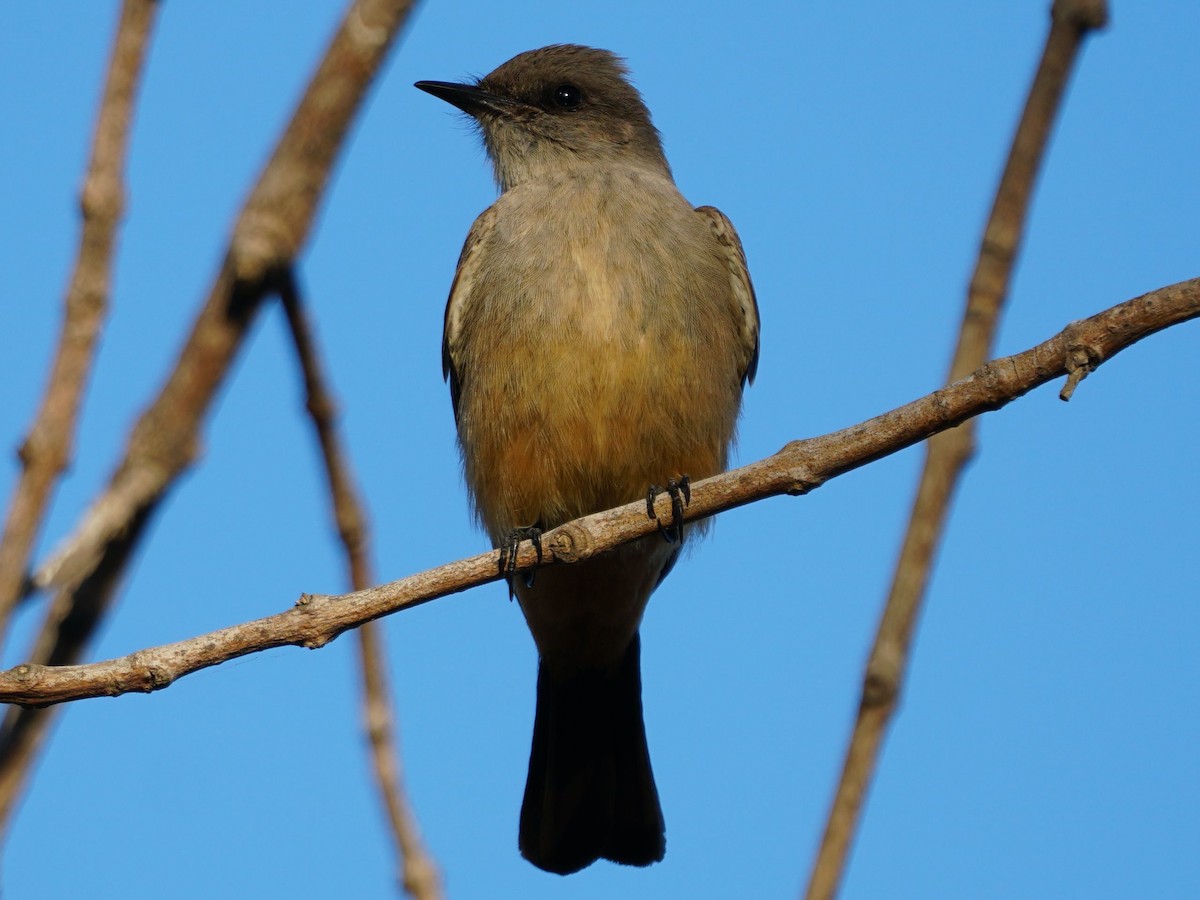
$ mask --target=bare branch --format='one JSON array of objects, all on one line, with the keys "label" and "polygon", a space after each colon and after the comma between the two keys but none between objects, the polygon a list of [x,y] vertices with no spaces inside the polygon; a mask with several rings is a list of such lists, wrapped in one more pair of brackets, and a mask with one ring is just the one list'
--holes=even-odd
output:
[{"label": "bare branch", "polygon": [[107,312],[118,228],[124,209],[123,174],[138,85],[158,5],[157,0],[126,0],[122,7],[93,140],[91,156],[80,199],[83,224],[75,267],[67,289],[63,322],[55,358],[39,411],[18,455],[24,467],[12,498],[0,545],[0,646],[13,609],[23,591],[25,572],[55,484],[70,461],[79,407],[91,370],[97,339]]},{"label": "bare branch", "polygon": [[[1200,316],[1200,282],[1198,278],[1149,293],[1072,324],[1051,339],[1024,352],[990,362],[970,376],[904,406],[851,427],[820,437],[792,442],[772,457],[694,484],[691,503],[684,512],[687,520],[699,519],[771,496],[805,494],[832,478],[917,443],[985,412],[999,409],[1034,388],[1067,374],[1081,354],[1091,370],[1132,344],[1160,330]],[[339,596],[303,595],[293,609],[272,616],[104,662],[75,666],[21,665],[0,673],[0,701],[28,706],[52,704],[78,699],[160,690],[184,675],[259,651],[288,645],[319,648],[349,629],[388,614],[498,579],[499,553],[491,551],[364,591]],[[542,536],[547,565],[576,562],[657,530],[656,523],[647,517],[644,500],[567,523]],[[517,557],[520,570],[535,567],[537,554],[527,541]],[[670,499],[659,497],[657,515],[668,517]]]},{"label": "bare branch", "polygon": [[140,513],[150,509],[196,457],[200,425],[264,297],[273,292],[275,276],[292,263],[305,242],[338,151],[372,80],[413,4],[412,0],[358,0],[349,9],[287,127],[239,215],[226,256],[171,375],[154,402],[135,426],[125,455],[109,485],[72,536],[33,579],[38,590],[76,584],[99,564],[108,543],[127,530]]},{"label": "bare branch", "polygon": [[[333,165],[355,113],[414,2],[410,0],[355,0],[348,10],[235,225],[231,242],[207,299],[162,390],[134,427],[124,455],[105,489],[59,552],[34,576],[34,587],[56,591],[29,659],[52,666],[78,660],[107,609],[144,528],[168,490],[198,455],[200,427],[265,296],[272,292],[277,275],[291,263],[304,244]],[[0,729],[0,824],[7,823],[31,762],[45,734],[48,718],[41,710],[10,710]]]},{"label": "bare branch", "polygon": [[[965,464],[974,452],[974,422],[938,435],[930,441],[912,512],[889,594],[865,671],[861,704],[806,893],[808,900],[824,900],[835,897],[888,723],[895,708],[907,666],[909,647],[950,503]],[[1106,16],[1105,3],[1094,0],[1055,0],[1051,15],[1052,21],[1043,54],[1013,140],[983,237],[968,293],[958,341],[947,381],[954,382],[981,366],[990,357],[1036,177],[1068,78],[1084,37],[1090,29],[1103,26]],[[1087,367],[1074,366],[1068,387],[1072,390]]]},{"label": "bare branch", "polygon": [[[402,783],[395,726],[387,677],[386,655],[376,623],[369,622],[358,628],[365,724],[377,785],[387,814],[401,867],[398,880],[405,891],[417,900],[439,900],[443,895],[438,869],[425,846]],[[319,355],[294,274],[288,270],[282,279],[280,295],[302,371],[306,393],[306,403],[322,452],[335,519],[346,557],[352,590],[365,590],[373,581],[366,516],[337,433],[335,402],[326,386]]]},{"label": "bare branch", "polygon": [[364,691],[364,713],[375,774],[401,862],[400,883],[407,893],[418,900],[437,900],[443,896],[440,874],[432,857],[425,846],[403,786],[399,752],[395,734],[393,708],[387,683],[385,657],[377,624],[369,621],[358,629]]}]

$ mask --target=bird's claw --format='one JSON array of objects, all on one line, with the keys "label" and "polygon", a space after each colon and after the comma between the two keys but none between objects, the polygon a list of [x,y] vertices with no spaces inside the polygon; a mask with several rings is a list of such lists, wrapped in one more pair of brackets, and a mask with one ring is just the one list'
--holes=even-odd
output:
[{"label": "bird's claw", "polygon": [[[509,587],[509,600],[513,600],[513,576],[517,574],[517,563],[519,547],[523,541],[528,540],[532,542],[535,550],[537,563],[541,564],[543,560],[543,550],[541,540],[543,532],[538,525],[514,528],[506,537],[499,549],[499,573],[507,580]],[[530,569],[523,574],[525,587],[533,587],[536,569]]]},{"label": "bird's claw", "polygon": [[673,479],[668,481],[665,491],[671,497],[672,519],[670,526],[664,526],[654,511],[654,502],[656,497],[663,489],[653,484],[649,486],[646,501],[648,518],[656,522],[659,532],[668,543],[682,543],[684,528],[683,514],[685,506],[690,505],[691,493],[689,476],[683,475],[677,480]]}]

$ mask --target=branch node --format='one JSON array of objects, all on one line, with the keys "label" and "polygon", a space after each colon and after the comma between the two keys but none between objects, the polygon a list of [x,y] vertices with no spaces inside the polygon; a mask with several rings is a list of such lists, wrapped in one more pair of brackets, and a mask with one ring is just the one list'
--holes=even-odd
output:
[{"label": "branch node", "polygon": [[168,686],[174,681],[174,677],[168,672],[155,666],[148,666],[146,672],[146,683],[143,689],[145,693],[150,693]]},{"label": "branch node", "polygon": [[294,249],[293,236],[280,216],[248,207],[242,220],[236,226],[229,246],[229,259],[232,271],[237,282],[245,284],[256,284],[274,269],[289,262]]},{"label": "branch node", "polygon": [[898,692],[897,680],[894,675],[872,670],[868,672],[864,680],[861,702],[862,709],[866,709],[886,707],[893,704]]},{"label": "branch node", "polygon": [[822,475],[815,475],[810,465],[806,464],[810,457],[811,440],[796,439],[788,442],[775,456],[789,458],[787,469],[790,481],[783,491],[787,496],[802,496],[822,486],[827,479]]},{"label": "branch node", "polygon": [[549,539],[543,540],[553,557],[560,562],[573,563],[586,559],[593,555],[594,551],[592,534],[589,530],[572,522],[555,529]]},{"label": "branch node", "polygon": [[80,211],[85,219],[96,219],[119,220],[123,214],[125,203],[125,196],[119,178],[114,175],[94,177],[88,179],[80,193],[79,202]]},{"label": "branch node", "polygon": [[320,421],[326,421],[333,425],[340,416],[340,410],[335,402],[325,393],[310,393],[306,403],[306,409],[311,417]]},{"label": "branch node", "polygon": [[366,21],[361,7],[356,6],[346,21],[347,32],[357,44],[364,45],[371,48],[384,46],[392,35],[386,25],[374,25]]},{"label": "branch node", "polygon": [[816,477],[809,470],[801,470],[795,474],[791,482],[785,490],[785,493],[789,496],[802,496],[815,490],[823,485],[825,479]]},{"label": "branch node", "polygon": [[1098,366],[1102,358],[1101,352],[1095,348],[1083,342],[1069,344],[1064,364],[1068,375],[1067,382],[1060,391],[1059,398],[1065,402],[1069,401],[1080,382]]},{"label": "branch node", "polygon": [[28,469],[31,465],[36,455],[36,451],[33,444],[32,435],[31,435],[21,442],[16,451],[16,458],[23,468]]},{"label": "branch node", "polygon": [[1054,20],[1070,23],[1082,31],[1105,28],[1108,23],[1108,10],[1106,0],[1055,0],[1052,6],[1051,14]]}]

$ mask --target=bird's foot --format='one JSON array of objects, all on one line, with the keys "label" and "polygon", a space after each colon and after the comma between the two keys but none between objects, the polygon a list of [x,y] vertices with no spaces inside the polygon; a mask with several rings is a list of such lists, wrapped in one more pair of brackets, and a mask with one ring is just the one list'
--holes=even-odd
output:
[{"label": "bird's foot", "polygon": [[672,519],[670,526],[664,526],[654,511],[654,502],[657,496],[663,489],[653,484],[649,486],[646,501],[648,517],[658,525],[659,532],[668,543],[682,543],[684,526],[683,515],[684,507],[690,504],[691,493],[689,476],[683,475],[677,480],[669,480],[664,491],[671,497]]},{"label": "bird's foot", "polygon": [[[541,539],[544,530],[537,525],[522,527],[514,528],[506,537],[499,549],[499,572],[507,580],[509,587],[509,600],[513,599],[513,578],[517,573],[517,562],[519,546],[526,539],[533,543],[538,565],[544,560]],[[530,569],[523,574],[525,587],[533,587],[536,569]]]}]

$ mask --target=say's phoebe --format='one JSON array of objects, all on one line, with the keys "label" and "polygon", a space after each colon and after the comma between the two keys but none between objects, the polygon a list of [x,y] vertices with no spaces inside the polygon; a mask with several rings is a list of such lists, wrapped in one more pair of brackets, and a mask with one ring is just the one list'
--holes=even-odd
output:
[{"label": "say's phoebe", "polygon": [[[650,486],[708,477],[724,470],[745,383],[754,377],[759,347],[757,305],[739,239],[727,217],[711,206],[693,209],[677,189],[648,111],[620,59],[608,51],[562,44],[520,54],[475,83],[420,82],[415,85],[475,117],[502,194],[473,224],[461,254],[445,314],[443,366],[449,381],[468,486],[478,516],[495,546],[508,546],[521,535],[642,498]],[[650,595],[677,559],[681,546],[653,535],[580,563],[540,569],[532,583],[510,578],[539,652],[537,704],[518,844],[524,857],[540,868],[566,875],[602,858],[640,867],[663,859],[664,825],[648,753],[641,706],[639,623]]]}]

